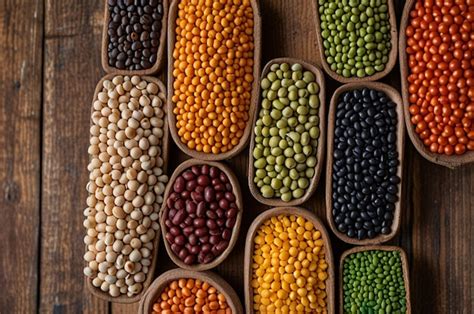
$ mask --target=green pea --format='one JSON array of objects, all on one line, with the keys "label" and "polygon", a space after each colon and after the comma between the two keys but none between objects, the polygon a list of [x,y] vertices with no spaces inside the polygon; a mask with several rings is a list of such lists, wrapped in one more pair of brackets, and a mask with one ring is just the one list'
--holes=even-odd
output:
[{"label": "green pea", "polygon": [[[304,190],[300,188],[297,188],[293,190],[292,194],[293,198],[298,199],[302,197],[303,197],[304,194]],[[295,185],[298,186],[297,182]]]},{"label": "green pea", "polygon": [[264,158],[261,158],[257,159],[254,163],[254,167],[258,169],[263,169],[266,165],[266,160]]},{"label": "green pea", "polygon": [[320,134],[319,128],[315,126],[316,127],[312,127],[309,131],[310,137],[313,139],[318,139],[319,137],[319,132]]},{"label": "green pea", "polygon": [[287,202],[291,201],[292,197],[292,193],[290,192],[284,192],[286,193],[282,193],[281,199],[285,202]]},{"label": "green pea", "polygon": [[291,107],[287,107],[283,109],[282,114],[285,118],[290,118],[293,114],[293,109]]},{"label": "green pea", "polygon": [[263,153],[262,149],[255,147],[253,151],[253,157],[256,159],[258,159],[262,157]]},{"label": "green pea", "polygon": [[294,152],[293,148],[289,147],[287,147],[284,151],[284,153],[283,151],[284,156],[289,158],[294,156],[295,153]]},{"label": "green pea", "polygon": [[306,166],[310,168],[314,168],[316,166],[317,160],[315,156],[312,156],[306,159]]},{"label": "green pea", "polygon": [[320,101],[318,96],[316,95],[311,95],[309,98],[309,99],[308,103],[311,108],[319,108],[320,104]]},{"label": "green pea", "polygon": [[267,185],[265,185],[260,188],[261,193],[264,198],[272,198],[274,194],[274,190],[269,186]]},{"label": "green pea", "polygon": [[305,162],[306,158],[306,156],[304,154],[300,153],[297,154],[296,155],[295,153],[294,158],[297,163],[301,163]]},{"label": "green pea", "polygon": [[292,169],[292,168],[296,167],[296,161],[292,158],[290,157],[285,160],[285,165],[288,169]]},{"label": "green pea", "polygon": [[290,169],[289,173],[289,177],[294,180],[297,180],[299,178],[299,174],[297,170],[295,169]]},{"label": "green pea", "polygon": [[[304,105],[302,105],[297,108],[297,113],[300,115],[307,115],[309,111],[308,107]],[[304,97],[303,99],[306,101],[307,101]]]}]

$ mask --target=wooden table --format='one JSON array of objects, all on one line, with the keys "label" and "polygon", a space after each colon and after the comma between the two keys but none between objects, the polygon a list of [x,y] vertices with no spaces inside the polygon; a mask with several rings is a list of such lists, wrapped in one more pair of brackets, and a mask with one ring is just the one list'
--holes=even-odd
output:
[{"label": "wooden table", "polygon": [[[95,85],[104,73],[100,63],[100,47],[103,18],[103,1],[91,0],[0,0],[0,152],[0,291],[0,313],[135,313],[137,306],[107,303],[91,296],[85,289],[82,271],[84,248],[82,240],[84,232],[82,211],[85,206],[87,173],[90,105]],[[429,163],[418,154],[407,138],[404,202],[400,235],[389,244],[401,245],[409,254],[413,313],[470,313],[474,307],[474,213],[474,165],[452,170]],[[318,63],[315,28],[311,0],[261,0],[263,20],[263,64],[274,57],[289,56],[301,58]],[[241,181],[246,206],[239,241],[227,261],[215,270],[233,286],[243,299],[243,253],[245,234],[253,218],[267,208],[251,198],[246,181],[247,149],[229,163]],[[324,176],[315,196],[304,205],[324,218]],[[159,251],[158,274],[173,267],[162,245]],[[383,81],[399,88],[399,71],[397,66]],[[337,262],[342,251],[350,247],[331,236]],[[326,77],[328,98],[339,84]],[[186,157],[173,146],[172,154],[183,161]],[[404,1],[395,1],[399,18]],[[172,158],[172,171],[179,160]]]}]

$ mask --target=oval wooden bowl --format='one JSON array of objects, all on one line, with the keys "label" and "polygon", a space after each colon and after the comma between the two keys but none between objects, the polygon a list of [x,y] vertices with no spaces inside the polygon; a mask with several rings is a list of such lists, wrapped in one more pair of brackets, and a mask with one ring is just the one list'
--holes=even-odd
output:
[{"label": "oval wooden bowl", "polygon": [[[122,303],[133,303],[138,302],[143,295],[144,292],[151,283],[154,277],[154,273],[157,263],[157,254],[160,237],[160,230],[157,230],[153,244],[153,250],[151,254],[154,257],[145,281],[143,283],[143,287],[142,292],[133,297],[129,297],[126,295],[121,295],[117,297],[113,297],[92,285],[92,281],[89,277],[85,277],[87,287],[90,292],[101,299],[111,302]],[[168,120],[166,119],[167,111],[167,107],[165,103],[163,103],[163,108],[165,116],[163,118],[164,122],[163,129],[164,132],[162,142],[162,157],[164,162],[163,167],[163,172],[167,173],[169,150],[169,135]],[[95,90],[91,108],[91,115],[94,111],[93,106],[94,101],[97,99],[98,93],[102,90],[104,80],[110,80],[116,76],[123,75],[111,73],[104,76],[97,85]],[[163,83],[157,78],[149,76],[142,76],[143,79],[149,82],[153,82],[158,85],[160,91],[166,94],[166,89]],[[92,119],[90,123],[92,126]],[[85,247],[87,251],[87,245]]]},{"label": "oval wooden bowl", "polygon": [[250,133],[252,129],[251,121],[255,115],[256,111],[258,96],[261,53],[261,18],[258,0],[249,0],[252,6],[254,17],[254,64],[252,89],[249,110],[249,118],[242,137],[239,143],[232,149],[224,153],[215,154],[200,152],[188,148],[180,139],[176,125],[176,118],[173,112],[174,105],[172,101],[172,97],[174,93],[174,87],[173,67],[174,63],[173,52],[175,44],[176,34],[176,21],[178,13],[178,6],[179,0],[173,0],[170,7],[168,26],[168,64],[169,68],[168,73],[168,112],[170,113],[168,116],[171,133],[172,138],[181,151],[195,159],[214,161],[219,161],[229,159],[240,153],[248,144]]},{"label": "oval wooden bowl", "polygon": [[162,0],[163,9],[162,26],[159,41],[160,42],[157,53],[157,58],[155,63],[151,68],[139,70],[135,70],[119,69],[109,65],[108,50],[109,37],[108,32],[108,26],[110,18],[110,15],[108,7],[108,2],[109,1],[105,0],[104,21],[102,40],[101,62],[105,72],[108,73],[119,73],[123,75],[151,75],[157,73],[162,67],[164,63],[164,54],[166,43],[167,26],[168,10],[168,0]]},{"label": "oval wooden bowl", "polygon": [[403,12],[401,21],[399,47],[400,51],[399,56],[402,88],[403,106],[405,114],[405,122],[409,137],[410,137],[411,141],[417,150],[424,158],[433,163],[452,168],[454,168],[465,164],[474,163],[474,151],[467,151],[462,155],[456,155],[454,154],[450,156],[443,154],[432,153],[429,148],[425,146],[423,142],[415,131],[415,127],[411,122],[411,115],[409,111],[409,94],[408,90],[409,84],[407,79],[410,72],[408,66],[408,60],[406,50],[406,33],[405,31],[408,25],[410,17],[409,14],[412,7],[416,2],[415,0],[407,0]]},{"label": "oval wooden bowl", "polygon": [[[403,112],[401,98],[397,90],[385,84],[376,82],[362,82],[343,85],[337,89],[331,99],[328,121],[327,149],[326,184],[326,214],[330,227],[339,239],[347,243],[358,245],[379,244],[390,240],[398,233],[400,226],[401,207],[403,176],[402,178],[403,168],[404,144],[405,140]],[[394,218],[392,224],[392,232],[386,235],[380,234],[372,239],[359,240],[356,238],[350,238],[345,234],[337,230],[333,220],[332,209],[332,186],[334,133],[336,108],[339,98],[344,92],[356,89],[361,89],[368,88],[384,92],[393,102],[397,104],[396,109],[398,119],[397,122],[397,150],[399,154],[399,159],[400,163],[397,170],[397,176],[401,177],[401,182],[399,183],[398,200],[395,204]]]},{"label": "oval wooden bowl", "polygon": [[320,87],[320,91],[318,96],[320,100],[320,105],[318,114],[319,118],[319,125],[320,133],[316,155],[317,161],[315,168],[315,173],[303,197],[286,202],[278,198],[264,198],[261,194],[258,188],[253,181],[255,176],[253,151],[255,147],[255,133],[253,132],[261,106],[261,88],[259,83],[258,92],[259,97],[255,114],[252,122],[250,147],[249,152],[249,160],[248,169],[249,173],[248,178],[249,187],[252,194],[260,203],[275,207],[280,206],[298,206],[305,202],[313,195],[316,190],[320,177],[324,161],[325,137],[326,126],[325,85],[324,74],[319,68],[312,64],[299,59],[291,58],[278,58],[270,61],[266,64],[262,72],[261,78],[266,77],[272,65],[284,63],[292,64],[297,63],[301,64],[305,70],[312,72],[316,76],[316,81]]},{"label": "oval wooden bowl", "polygon": [[[172,175],[166,188],[164,196],[164,201],[160,213],[160,222],[162,234],[167,253],[173,262],[178,266],[184,269],[199,271],[208,270],[217,266],[225,260],[232,250],[237,240],[240,229],[240,226],[242,218],[243,204],[240,186],[237,178],[229,167],[221,163],[194,159],[189,159],[178,166]],[[165,237],[168,229],[165,223],[168,213],[167,200],[172,191],[174,182],[178,176],[187,169],[196,165],[203,165],[205,164],[218,168],[226,174],[232,186],[232,191],[235,195],[238,212],[235,224],[232,231],[232,235],[227,248],[211,262],[207,264],[200,264],[186,265],[171,249],[171,247]]]},{"label": "oval wooden bowl", "polygon": [[161,293],[172,281],[184,278],[187,279],[198,279],[204,282],[207,282],[225,296],[227,303],[231,309],[233,314],[240,314],[244,312],[239,298],[234,290],[226,281],[216,274],[209,271],[200,272],[182,269],[177,268],[177,269],[170,270],[164,273],[155,280],[146,292],[145,296],[141,299],[138,314],[148,314],[153,312],[153,305],[160,296]]},{"label": "oval wooden bowl", "polygon": [[327,313],[335,313],[335,279],[333,255],[330,239],[326,229],[320,219],[312,212],[306,209],[299,207],[276,207],[265,211],[263,213],[256,217],[252,224],[249,228],[246,239],[244,265],[244,279],[245,299],[246,313],[253,314],[253,289],[251,285],[252,275],[252,259],[254,248],[253,240],[259,228],[264,222],[272,217],[280,215],[293,215],[300,216],[313,223],[314,227],[321,232],[321,236],[324,242],[325,250],[325,256],[328,266],[328,277],[325,282],[326,286],[327,299]]},{"label": "oval wooden bowl", "polygon": [[360,252],[377,250],[382,251],[399,251],[400,255],[403,275],[406,293],[406,307],[407,309],[406,314],[411,314],[410,289],[409,272],[408,261],[407,256],[405,252],[402,248],[395,246],[360,246],[345,251],[342,255],[340,260],[339,271],[339,295],[340,313],[344,313],[343,308],[344,303],[343,284],[343,269],[345,258],[349,255]]},{"label": "oval wooden bowl", "polygon": [[398,48],[397,46],[398,36],[396,18],[396,13],[394,8],[393,1],[389,0],[388,3],[390,30],[391,40],[390,38],[391,45],[391,49],[388,57],[388,61],[383,71],[374,73],[375,74],[361,78],[357,77],[353,77],[347,78],[339,74],[332,70],[326,60],[321,32],[321,25],[320,20],[318,0],[313,0],[314,14],[315,12],[316,34],[318,48],[322,65],[326,73],[334,79],[342,83],[349,83],[362,82],[375,81],[380,79],[387,75],[393,68],[396,63]]}]

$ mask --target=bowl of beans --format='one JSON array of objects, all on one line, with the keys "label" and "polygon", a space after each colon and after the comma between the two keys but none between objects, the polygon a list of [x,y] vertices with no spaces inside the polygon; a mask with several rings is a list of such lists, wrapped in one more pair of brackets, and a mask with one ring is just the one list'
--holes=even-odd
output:
[{"label": "bowl of beans", "polygon": [[395,89],[382,83],[368,82],[346,84],[336,90],[331,100],[328,124],[327,156],[326,213],[329,224],[334,233],[343,241],[353,244],[378,244],[392,239],[399,230],[400,222],[403,160],[404,146],[404,123],[401,97]]},{"label": "bowl of beans", "polygon": [[261,203],[272,206],[294,206],[302,204],[310,198],[316,189],[323,166],[325,137],[325,92],[324,75],[316,66],[300,60],[287,58],[273,59],[266,65],[262,73],[259,92],[260,96],[257,113],[254,118],[252,135],[249,153],[249,173],[248,180],[251,193]]},{"label": "bowl of beans", "polygon": [[402,313],[411,314],[410,293],[410,287],[408,267],[408,262],[406,254],[400,247],[392,246],[362,246],[345,251],[342,255],[340,261],[339,278],[340,296],[340,313]]},{"label": "bowl of beans", "polygon": [[142,314],[169,313],[182,313],[186,314],[197,313],[207,313],[238,314],[244,313],[238,296],[231,286],[223,279],[214,273],[207,271],[199,272],[181,269],[174,269],[164,273],[154,281],[140,302],[138,313]]},{"label": "bowl of beans", "polygon": [[168,39],[168,63],[170,67],[168,74],[169,123],[172,137],[179,148],[188,155],[196,159],[213,161],[229,159],[243,150],[248,143],[251,130],[251,122],[255,113],[260,69],[261,21],[258,0],[236,0],[202,1],[180,0],[171,3],[169,16]]},{"label": "bowl of beans", "polygon": [[291,207],[277,207],[264,212],[257,217],[249,228],[246,239],[244,273],[245,295],[245,302],[247,313],[275,313],[279,309],[283,313],[335,313],[334,302],[335,277],[332,250],[329,236],[323,224],[315,214],[303,208]]},{"label": "bowl of beans", "polygon": [[406,2],[402,19],[399,44],[402,87],[406,124],[409,136],[414,146],[423,157],[434,163],[453,168],[460,165],[474,162],[474,64],[472,54],[474,47],[474,40],[473,36],[474,20],[472,5],[469,1],[411,1]]},{"label": "bowl of beans", "polygon": [[397,32],[396,15],[394,8],[393,1],[387,0],[348,0],[344,1],[328,0],[313,1],[315,8],[317,35],[317,41],[324,70],[334,79],[343,83],[362,81],[375,81],[387,75],[395,65],[397,56],[397,44],[398,36]]},{"label": "bowl of beans", "polygon": [[105,0],[105,19],[102,38],[102,50],[101,59],[104,70],[108,73],[120,72],[121,74],[134,75],[149,75],[157,73],[161,68],[163,64],[164,57],[163,57],[166,45],[166,33],[168,10],[168,0],[141,0],[137,1],[127,0]]},{"label": "bowl of beans", "polygon": [[84,214],[85,237],[84,272],[89,290],[96,296],[113,302],[128,303],[137,302],[151,282],[157,259],[155,258],[160,236],[159,214],[168,178],[166,174],[169,142],[165,101],[165,87],[158,79],[146,76],[128,76],[109,74],[98,83],[95,92],[91,112],[90,143],[88,151],[90,157],[88,167],[89,174],[87,205]]},{"label": "bowl of beans", "polygon": [[160,216],[161,227],[167,252],[173,262],[181,268],[201,271],[210,269],[220,264],[228,256],[236,242],[239,234],[243,206],[240,187],[237,179],[229,167],[221,163],[215,162],[207,162],[191,159],[180,164],[174,172],[167,187]]}]

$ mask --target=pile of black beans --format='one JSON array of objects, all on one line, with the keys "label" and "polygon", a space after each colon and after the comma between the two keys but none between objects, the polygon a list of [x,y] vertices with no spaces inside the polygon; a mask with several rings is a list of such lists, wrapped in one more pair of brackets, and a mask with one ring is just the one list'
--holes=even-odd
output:
[{"label": "pile of black beans", "polygon": [[124,70],[142,70],[151,68],[156,62],[158,48],[160,44],[160,37],[162,28],[163,8],[162,0],[108,0],[108,8],[110,15],[110,19],[108,23],[108,60],[109,66]]},{"label": "pile of black beans", "polygon": [[364,88],[343,93],[337,102],[334,136],[332,187],[333,191],[332,215],[337,229],[351,238],[357,238],[361,240],[375,237],[381,234],[390,234],[398,195],[400,179],[397,175],[399,164],[399,154],[397,150],[397,119],[396,104],[389,99],[385,93],[375,90]]}]

